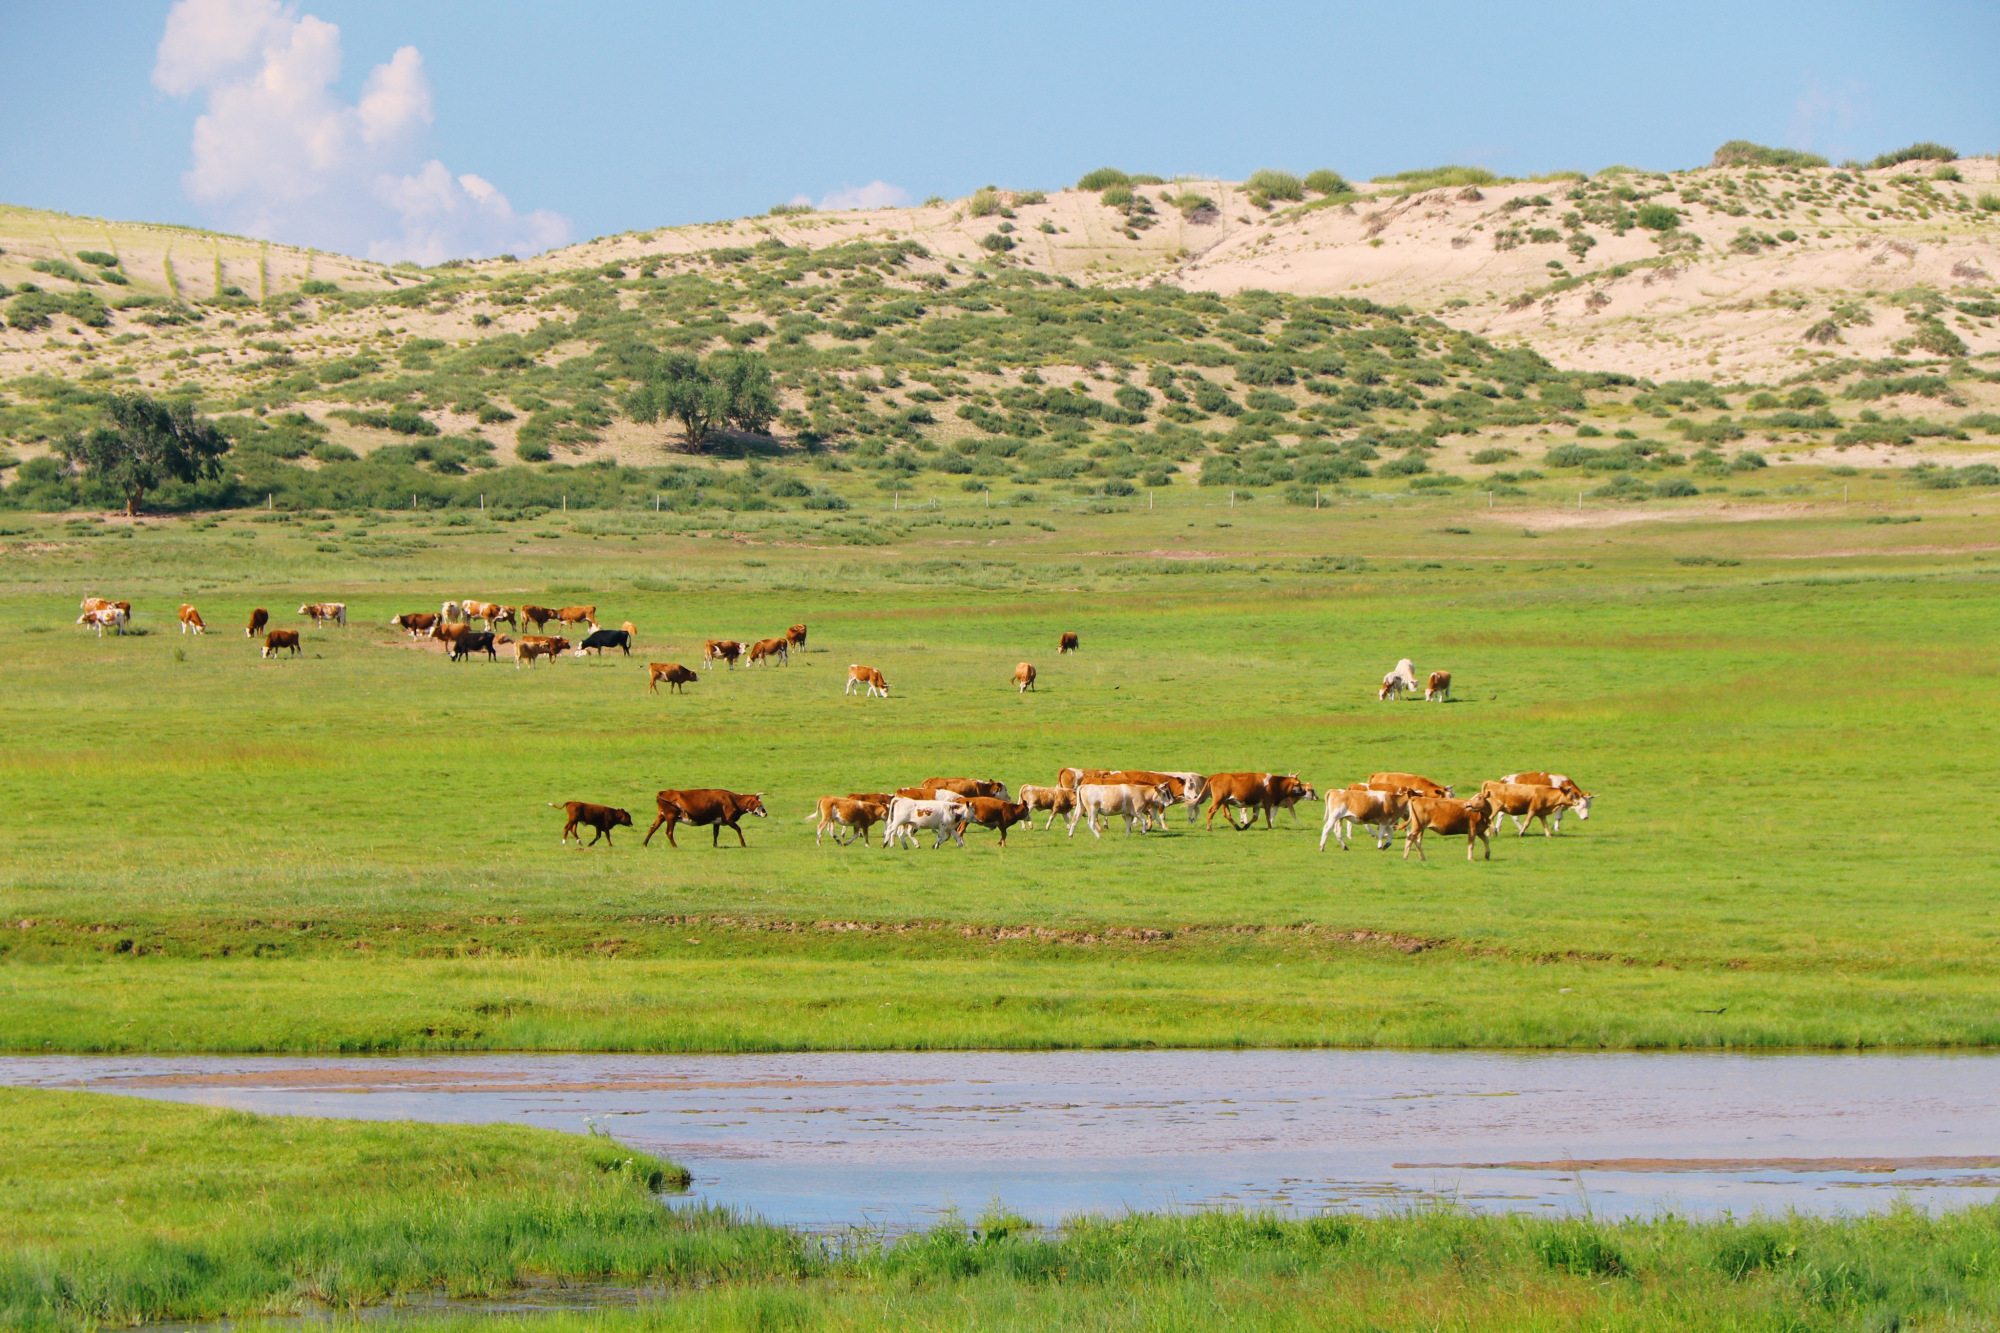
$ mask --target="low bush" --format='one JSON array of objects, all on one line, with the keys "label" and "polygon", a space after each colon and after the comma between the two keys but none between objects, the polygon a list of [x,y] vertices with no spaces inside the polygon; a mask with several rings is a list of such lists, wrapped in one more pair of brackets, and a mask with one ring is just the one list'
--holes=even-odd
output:
[{"label": "low bush", "polygon": [[1638,227],[1657,232],[1662,232],[1674,229],[1678,224],[1680,217],[1678,210],[1663,204],[1648,203],[1640,206],[1635,212],[1634,216]]},{"label": "low bush", "polygon": [[1429,471],[1428,462],[1420,455],[1414,452],[1401,457],[1384,461],[1375,468],[1376,475],[1385,477],[1416,476]]},{"label": "low bush", "polygon": [[1403,185],[1415,189],[1447,188],[1501,184],[1501,178],[1483,168],[1453,165],[1410,171],[1372,178],[1374,183]]},{"label": "low bush", "polygon": [[1081,190],[1101,191],[1114,186],[1129,186],[1132,182],[1132,178],[1124,172],[1110,167],[1102,167],[1085,174],[1078,182],[1076,187]]},{"label": "low bush", "polygon": [[107,268],[117,267],[120,262],[116,255],[108,252],[92,250],[80,250],[76,252],[76,257],[83,262]]},{"label": "low bush", "polygon": [[1323,168],[1309,172],[1303,181],[1304,190],[1324,196],[1329,196],[1348,192],[1351,187],[1344,177],[1337,172]]},{"label": "low bush", "polygon": [[1923,141],[1876,156],[1868,165],[1870,169],[1881,169],[1913,161],[1931,161],[1948,162],[1956,160],[1959,155],[1955,149],[1931,141]]},{"label": "low bush", "polygon": [[1272,169],[1261,169],[1252,173],[1243,183],[1243,187],[1247,192],[1271,199],[1289,201],[1301,201],[1304,197],[1304,184],[1298,177],[1290,173]]},{"label": "low bush", "polygon": [[314,296],[331,294],[339,292],[340,288],[334,283],[316,279],[309,279],[301,284],[300,291],[303,295]]},{"label": "low bush", "polygon": [[1683,477],[1671,477],[1655,483],[1652,488],[1653,495],[1660,498],[1678,498],[1698,495],[1701,489]]},{"label": "low bush", "polygon": [[1820,155],[1793,149],[1768,147],[1751,141],[1739,139],[1727,142],[1717,149],[1712,157],[1710,165],[1714,167],[1749,166],[1784,167],[1825,167],[1829,165],[1828,160]]}]

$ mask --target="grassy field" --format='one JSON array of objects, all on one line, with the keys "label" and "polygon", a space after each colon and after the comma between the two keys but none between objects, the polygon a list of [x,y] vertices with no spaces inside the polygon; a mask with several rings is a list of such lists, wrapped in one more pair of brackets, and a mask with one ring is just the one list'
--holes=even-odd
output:
[{"label": "grassy field", "polygon": [[[2000,1229],[1990,1208],[1935,1219],[1908,1211],[1870,1218],[1599,1224],[1588,1219],[1478,1218],[1444,1209],[1370,1219],[1328,1216],[1296,1221],[1240,1214],[1076,1220],[1055,1234],[1003,1217],[948,1222],[897,1243],[858,1233],[830,1243],[700,1209],[663,1210],[650,1193],[671,1186],[679,1170],[604,1140],[508,1126],[439,1126],[262,1116],[99,1095],[1,1090],[0,1108],[0,1322],[11,1328],[59,1330],[152,1320],[269,1314],[446,1297],[507,1297],[523,1288],[594,1284],[645,1298],[641,1309],[555,1317],[537,1328],[1010,1328],[1014,1327],[1358,1329],[1984,1328],[2000,1309]],[[415,1307],[390,1323],[453,1324]]]},{"label": "grassy field", "polygon": [[[1257,1043],[1536,1046],[1810,1046],[1987,1044],[1997,1040],[1994,784],[2000,591],[1989,497],[1931,493],[1919,527],[1875,522],[1907,507],[1691,508],[1666,521],[1567,527],[1553,511],[1484,512],[1461,501],[1357,502],[1317,511],[1179,490],[1144,505],[717,516],[558,512],[524,524],[428,513],[95,525],[15,518],[0,571],[1,696],[12,737],[0,764],[0,1045],[19,1050],[738,1049]],[[813,846],[812,798],[953,773],[1047,783],[1061,764],[1296,771],[1322,788],[1394,768],[1464,784],[1526,767],[1574,773],[1601,799],[1559,839],[1502,837],[1489,863],[1437,841],[1425,866],[1367,848],[1319,851],[1316,810],[1267,832],[1033,833],[935,853]],[[463,595],[596,606],[641,630],[634,657],[453,666],[391,634],[386,618]],[[644,831],[657,787],[763,790],[773,818],[746,821],[749,848],[682,846],[559,848],[557,800],[625,805]],[[684,698],[646,693],[643,661],[695,659],[702,637],[765,635],[805,620],[812,649],[788,668],[705,672]],[[291,626],[301,600],[347,600],[350,629],[306,632],[303,659],[262,662],[240,629],[252,604]],[[1379,705],[1373,683],[1401,656],[1455,672],[1455,703]],[[70,623],[84,592],[130,598],[144,635],[98,639]],[[895,688],[889,701],[842,697],[847,663],[878,665]],[[199,604],[213,631],[198,641],[171,632],[179,601]],[[1041,667],[1040,691],[1017,696],[1007,678],[1023,658]],[[1080,655],[1054,656],[1061,630],[1082,634]]]}]

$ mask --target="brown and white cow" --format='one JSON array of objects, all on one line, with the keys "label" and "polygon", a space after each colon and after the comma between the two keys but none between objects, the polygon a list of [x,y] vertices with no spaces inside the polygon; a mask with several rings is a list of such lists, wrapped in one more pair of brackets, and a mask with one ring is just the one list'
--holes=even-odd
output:
[{"label": "brown and white cow", "polygon": [[883,845],[884,850],[894,842],[903,841],[914,850],[917,835],[920,830],[935,830],[937,834],[932,850],[940,849],[947,836],[963,848],[963,833],[969,814],[966,801],[956,798],[924,800],[897,795],[889,802]]},{"label": "brown and white cow", "polygon": [[1032,664],[1024,661],[1017,664],[1013,674],[1013,681],[1017,687],[1017,694],[1035,688],[1037,674],[1036,669]]},{"label": "brown and white cow", "polygon": [[1404,693],[1414,693],[1418,688],[1412,659],[1405,658],[1400,660],[1394,669],[1383,677],[1377,700],[1388,701],[1399,700]]},{"label": "brown and white cow", "polygon": [[345,628],[347,624],[346,607],[344,603],[328,602],[316,602],[301,605],[297,614],[312,619],[316,627],[322,627],[326,624],[333,623]]},{"label": "brown and white cow", "polygon": [[255,638],[257,634],[263,631],[268,624],[269,616],[268,611],[264,608],[258,607],[253,609],[250,619],[246,628],[246,637]]},{"label": "brown and white cow", "polygon": [[502,622],[519,628],[516,608],[499,604],[488,604],[492,609],[492,614],[487,617],[489,628],[496,628]]},{"label": "brown and white cow", "polygon": [[1024,785],[1018,789],[1019,799],[1034,811],[1049,810],[1049,817],[1043,826],[1044,830],[1052,826],[1053,820],[1060,815],[1065,817],[1072,837],[1077,807],[1076,794],[1073,788]]},{"label": "brown and white cow", "polygon": [[119,604],[111,600],[94,596],[85,596],[80,600],[79,609],[81,613],[103,610]]},{"label": "brown and white cow", "polygon": [[546,658],[552,661],[558,660],[563,652],[568,650],[571,645],[567,639],[559,636],[524,636],[516,643],[516,670],[520,669],[521,663],[526,660],[532,668],[537,658]]},{"label": "brown and white cow", "polygon": [[722,660],[731,671],[744,651],[744,646],[736,640],[707,640],[704,645],[703,658],[705,669],[712,669],[716,660]]},{"label": "brown and white cow", "polygon": [[[1075,791],[1082,783],[1115,784],[1142,784],[1166,788],[1171,802],[1188,805],[1190,811],[1189,824],[1196,822],[1198,809],[1206,794],[1207,778],[1199,773],[1138,770],[1093,770],[1065,768],[1059,770],[1058,786]],[[1160,828],[1166,827],[1162,818]]]},{"label": "brown and white cow", "polygon": [[1148,831],[1154,814],[1162,815],[1172,800],[1166,787],[1134,783],[1081,783],[1076,790],[1078,806],[1094,836],[1100,838],[1099,817],[1122,816],[1128,837],[1133,831],[1136,822],[1142,834]]},{"label": "brown and white cow", "polygon": [[274,657],[282,650],[289,649],[294,656],[300,655],[302,650],[299,632],[291,630],[269,630],[266,635],[260,656],[266,659]]},{"label": "brown and white cow", "polygon": [[592,606],[572,606],[561,609],[555,614],[565,628],[574,625],[588,624],[593,631],[597,628],[595,617],[596,607]]},{"label": "brown and white cow", "polygon": [[[1208,775],[1205,788],[1211,802],[1204,828],[1211,830],[1215,813],[1226,808],[1232,811],[1226,818],[1233,828],[1246,829],[1254,823],[1255,813],[1261,809],[1268,829],[1272,827],[1271,812],[1281,806],[1295,809],[1297,801],[1314,799],[1312,786],[1293,775],[1245,772]],[[1237,808],[1251,811],[1250,818],[1242,825],[1236,825],[1233,812]]]},{"label": "brown and white cow", "polygon": [[801,651],[805,648],[807,640],[807,624],[799,623],[788,627],[785,637],[791,649]]},{"label": "brown and white cow", "polygon": [[116,604],[84,611],[74,623],[95,627],[97,636],[101,638],[106,627],[111,627],[115,636],[123,636],[129,617],[127,612]]},{"label": "brown and white cow", "polygon": [[1449,702],[1452,677],[1450,671],[1432,671],[1428,676],[1425,702]]},{"label": "brown and white cow", "polygon": [[1449,797],[1453,795],[1453,786],[1439,784],[1418,774],[1399,772],[1379,772],[1370,775],[1366,785],[1376,790],[1410,790],[1419,795],[1435,797]]},{"label": "brown and white cow", "polygon": [[191,604],[181,604],[178,610],[178,621],[181,634],[205,635],[205,624],[198,610]]},{"label": "brown and white cow", "polygon": [[666,680],[672,693],[684,693],[684,685],[698,681],[698,674],[676,663],[648,663],[649,692],[658,692],[659,681]]},{"label": "brown and white cow", "polygon": [[1470,862],[1475,841],[1484,846],[1486,859],[1492,859],[1489,835],[1494,815],[1493,808],[1482,795],[1466,800],[1443,797],[1413,796],[1409,798],[1408,828],[1403,860],[1414,847],[1421,860],[1427,860],[1422,848],[1422,837],[1427,830],[1446,835],[1465,834],[1467,838],[1467,857]]},{"label": "brown and white cow", "polygon": [[423,612],[399,615],[391,619],[389,626],[403,630],[413,638],[422,638],[430,634],[439,624],[444,623],[436,613]]},{"label": "brown and white cow", "polygon": [[[1580,798],[1586,807],[1592,795],[1583,790],[1571,777],[1560,773],[1540,772],[1521,772],[1502,776],[1499,780],[1503,782],[1556,787]],[[1581,807],[1579,813],[1580,817],[1588,818]]]},{"label": "brown and white cow", "polygon": [[740,846],[747,846],[739,821],[746,815],[768,817],[760,793],[737,793],[724,789],[664,789],[656,794],[658,814],[642,845],[648,845],[652,835],[662,824],[666,825],[670,845],[678,847],[673,833],[678,823],[686,822],[697,827],[708,826],[712,828],[712,846],[719,846],[720,827],[729,826],[738,833]]},{"label": "brown and white cow", "polygon": [[888,802],[852,797],[824,796],[818,799],[816,813],[805,818],[817,821],[815,844],[819,846],[822,836],[832,829],[836,843],[846,845],[858,836],[863,846],[868,844],[868,832],[875,824],[885,822],[888,816]]},{"label": "brown and white cow", "polygon": [[1326,797],[1326,814],[1318,847],[1324,850],[1329,833],[1336,837],[1342,850],[1350,850],[1349,833],[1354,824],[1368,825],[1375,837],[1377,850],[1386,850],[1392,842],[1394,829],[1408,817],[1408,790],[1381,790],[1358,785],[1329,791]]},{"label": "brown and white cow", "polygon": [[1003,799],[987,797],[975,797],[966,802],[970,823],[999,831],[999,846],[1006,846],[1008,828],[1017,823],[1025,823],[1032,829],[1032,809],[1024,802],[1010,802]]},{"label": "brown and white cow", "polygon": [[1073,632],[1062,632],[1059,637],[1059,655],[1078,651],[1079,645],[1079,636]]},{"label": "brown and white cow", "polygon": [[[564,846],[572,834],[576,835],[579,848],[596,843],[600,837],[611,847],[611,830],[617,826],[632,827],[632,821],[629,812],[623,809],[578,801],[571,801],[560,804],[549,802],[550,807],[564,809],[566,819],[561,841]],[[595,829],[594,835],[589,844],[585,844],[580,835],[579,824]]]},{"label": "brown and white cow", "polygon": [[889,697],[889,686],[881,672],[874,667],[855,664],[851,664],[846,688],[843,694],[853,694],[857,685],[867,685],[866,697],[880,696],[885,698]]},{"label": "brown and white cow", "polygon": [[750,646],[747,660],[751,665],[761,661],[768,663],[776,661],[788,664],[789,658],[789,643],[785,638],[780,637],[760,640]]},{"label": "brown and white cow", "polygon": [[1580,818],[1585,818],[1590,798],[1554,786],[1496,781],[1482,783],[1480,794],[1496,809],[1496,817],[1503,815],[1513,818],[1519,836],[1525,836],[1526,827],[1537,819],[1541,821],[1545,837],[1559,834],[1562,817],[1567,810],[1576,809]]}]

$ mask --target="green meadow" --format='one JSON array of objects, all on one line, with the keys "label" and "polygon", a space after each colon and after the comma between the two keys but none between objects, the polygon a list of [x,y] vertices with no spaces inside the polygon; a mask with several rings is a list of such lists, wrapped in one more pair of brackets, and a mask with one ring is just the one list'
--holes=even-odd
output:
[{"label": "green meadow", "polygon": [[[561,510],[517,522],[463,512],[253,513],[106,525],[17,517],[0,540],[0,694],[11,737],[0,763],[0,1045],[19,1051],[703,1050],[1277,1044],[1557,1047],[1819,1047],[1973,1045],[1997,1040],[1995,883],[2000,564],[1980,497],[1895,489],[1893,503],[1658,511],[1653,521],[1558,527],[1559,514],[1373,496],[1315,510],[1182,490],[1125,503],[718,515]],[[1369,845],[1319,850],[1316,806],[1245,832],[1172,822],[1164,835],[973,831],[965,851],[814,845],[813,799],[951,774],[1050,783],[1060,765],[1297,772],[1321,790],[1394,768],[1461,785],[1525,768],[1574,774],[1599,800],[1558,838],[1497,836],[1490,862],[1434,837],[1426,863]],[[633,656],[453,665],[383,622],[458,597],[597,605],[603,623],[639,626]],[[704,829],[640,846],[658,788],[761,790],[772,814],[713,848]],[[776,634],[806,621],[810,648],[787,667],[705,671],[684,696],[646,692],[645,661],[697,662],[702,639]],[[301,658],[263,662],[241,628],[254,605],[288,628],[302,600],[346,600],[349,628],[305,631]],[[1375,682],[1401,656],[1455,674],[1451,704],[1377,703]],[[564,799],[625,806],[638,826],[586,851],[557,845]],[[84,593],[131,599],[141,634],[99,638],[72,623]],[[842,696],[851,662],[882,669],[891,699]],[[173,632],[183,599],[208,618],[202,639]],[[1039,690],[1017,695],[1009,678],[1017,660],[1040,667]]]}]

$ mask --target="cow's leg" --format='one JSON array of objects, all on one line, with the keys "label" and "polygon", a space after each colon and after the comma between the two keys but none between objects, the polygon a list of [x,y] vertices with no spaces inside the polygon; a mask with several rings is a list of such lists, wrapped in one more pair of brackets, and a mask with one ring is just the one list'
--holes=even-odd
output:
[{"label": "cow's leg", "polygon": [[[736,820],[731,820],[730,825],[737,833],[739,837],[739,845],[743,847],[747,848],[747,843],[740,825]],[[719,837],[719,828],[717,831]]]}]

